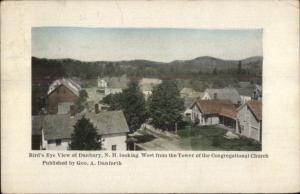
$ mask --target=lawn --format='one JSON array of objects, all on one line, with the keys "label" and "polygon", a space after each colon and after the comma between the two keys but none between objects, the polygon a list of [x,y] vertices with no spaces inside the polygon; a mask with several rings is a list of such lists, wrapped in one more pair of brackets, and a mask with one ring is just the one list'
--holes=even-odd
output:
[{"label": "lawn", "polygon": [[181,137],[180,145],[183,149],[188,150],[217,150],[222,151],[220,150],[243,151],[261,151],[261,145],[253,140],[248,138],[242,137],[239,139],[235,139],[231,140],[224,137],[227,131],[223,129],[213,126],[197,127],[199,126],[188,126],[180,130],[176,133]]}]

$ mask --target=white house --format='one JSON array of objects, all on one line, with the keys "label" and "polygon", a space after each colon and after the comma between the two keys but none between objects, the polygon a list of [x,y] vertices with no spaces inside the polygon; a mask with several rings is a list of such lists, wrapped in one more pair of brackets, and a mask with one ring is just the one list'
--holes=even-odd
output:
[{"label": "white house", "polygon": [[184,105],[185,109],[183,115],[187,117],[191,117],[192,111],[191,107],[193,104],[197,99],[198,98],[190,98],[186,97],[185,99],[184,97]]},{"label": "white house", "polygon": [[237,112],[236,121],[237,119],[236,133],[246,137],[251,138],[257,141],[261,142],[262,126],[262,101],[256,101],[252,100],[254,101],[250,101],[238,108]]},{"label": "white house", "polygon": [[83,114],[78,114],[73,116],[69,114],[53,115],[45,115],[37,117],[33,116],[33,127],[40,127],[40,129],[35,129],[32,131],[41,131],[41,148],[47,150],[68,150],[71,142],[71,136],[73,132],[75,123],[84,116],[94,125],[97,130],[98,135],[102,137],[102,150],[127,150],[127,144],[126,142],[127,138],[127,133],[129,132],[129,128],[125,119],[123,112],[119,111],[110,111],[100,112],[96,111],[94,112],[90,112]]},{"label": "white house", "polygon": [[127,86],[130,81],[128,77],[125,75],[120,76],[122,77],[107,77],[103,78],[106,82],[107,83],[107,87],[105,87],[105,96],[111,94],[121,93]]},{"label": "white house", "polygon": [[192,111],[191,107],[193,104],[195,102],[203,97],[203,92],[198,92],[194,91],[190,93],[183,93],[186,91],[185,89],[181,95],[182,96],[184,96],[184,105],[185,109],[183,115],[187,117],[191,117]]},{"label": "white house", "polygon": [[192,112],[191,116],[191,120],[201,126],[208,125],[212,125],[221,124],[235,128],[235,107],[233,103],[228,100],[198,100],[191,106]]},{"label": "white house", "polygon": [[98,75],[97,82],[97,86],[100,88],[106,88],[107,86],[107,81],[106,81],[100,77]]}]

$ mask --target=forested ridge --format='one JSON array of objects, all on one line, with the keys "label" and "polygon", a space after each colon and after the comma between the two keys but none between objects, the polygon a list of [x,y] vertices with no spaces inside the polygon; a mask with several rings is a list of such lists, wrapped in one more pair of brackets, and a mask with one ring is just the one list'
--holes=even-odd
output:
[{"label": "forested ridge", "polygon": [[262,62],[263,58],[260,56],[256,56],[241,60],[226,60],[205,56],[204,57],[200,57],[190,60],[177,60],[167,63],[144,60],[116,61],[100,61],[88,62],[71,59],[49,59],[32,57],[32,75],[33,79],[39,79],[43,77],[78,77],[82,79],[95,79],[98,75],[103,76],[120,76],[124,74],[130,77],[151,77],[164,79],[165,78],[175,79],[176,78],[189,78],[195,76],[201,76],[204,78],[210,75],[226,76],[239,75],[254,77],[261,77],[262,73]]}]

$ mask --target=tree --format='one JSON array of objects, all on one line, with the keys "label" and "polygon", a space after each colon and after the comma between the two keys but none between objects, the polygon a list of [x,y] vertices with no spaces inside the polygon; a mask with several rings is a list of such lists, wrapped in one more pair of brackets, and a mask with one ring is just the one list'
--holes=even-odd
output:
[{"label": "tree", "polygon": [[218,73],[216,68],[214,68],[213,73],[212,71],[213,75],[217,75]]},{"label": "tree", "polygon": [[141,126],[145,121],[147,117],[145,103],[146,105],[144,96],[139,87],[138,82],[134,81],[133,81],[128,84],[128,88],[125,89],[122,94],[121,101],[121,105],[124,112],[124,114],[128,124],[131,131],[135,131],[141,127]]},{"label": "tree", "polygon": [[145,105],[145,101],[144,96],[139,87],[138,83],[134,81],[133,81],[128,84],[128,88],[124,89],[122,93],[115,94],[111,94],[105,97],[104,97],[102,101],[110,106],[109,110],[123,110],[127,123],[131,131],[136,131],[145,121],[147,117]]},{"label": "tree", "polygon": [[174,130],[175,128],[176,123],[181,122],[182,119],[181,114],[184,109],[184,105],[183,100],[180,96],[179,90],[176,81],[167,80],[165,81],[153,88],[151,99],[150,97],[149,102],[149,112],[150,116],[152,119],[152,123],[155,127],[160,128],[164,130]]},{"label": "tree", "polygon": [[79,96],[75,99],[74,105],[75,103],[75,107],[78,113],[79,112],[80,112],[84,110],[85,107],[86,109],[87,105],[87,101],[88,95],[86,91],[84,90],[80,90],[79,92]]},{"label": "tree", "polygon": [[90,121],[84,117],[83,117],[79,120],[78,120],[74,127],[74,130],[71,136],[71,140],[70,149],[73,150],[100,150],[101,148],[101,138],[97,133],[96,129]]},{"label": "tree", "polygon": [[109,105],[109,110],[122,110],[122,106],[121,101],[122,103],[121,97],[122,99],[122,93],[118,93],[114,94],[110,94],[106,96],[102,99],[102,102]]},{"label": "tree", "polygon": [[237,73],[240,74],[242,73],[242,62],[240,60],[238,63],[238,68]]}]

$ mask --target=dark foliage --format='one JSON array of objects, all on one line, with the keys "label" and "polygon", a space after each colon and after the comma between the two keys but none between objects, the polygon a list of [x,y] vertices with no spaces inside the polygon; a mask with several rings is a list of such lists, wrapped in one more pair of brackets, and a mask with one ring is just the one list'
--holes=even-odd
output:
[{"label": "dark foliage", "polygon": [[167,80],[166,80],[159,84],[158,86],[154,87],[152,96],[148,99],[149,105],[149,114],[152,120],[152,124],[156,127],[165,130],[175,130],[175,124],[179,122],[181,122],[182,118],[181,113],[184,109],[184,105],[183,100],[184,99],[180,98],[179,90],[175,81]]},{"label": "dark foliage", "polygon": [[123,110],[125,117],[131,131],[135,131],[144,123],[146,119],[146,115],[145,100],[143,94],[140,89],[138,83],[134,81],[133,81],[129,83],[128,88],[127,88],[121,93],[115,94],[111,94],[105,97],[104,97],[102,101],[110,106],[110,110]]},{"label": "dark foliage", "polygon": [[84,117],[82,119],[78,120],[74,127],[74,130],[72,134],[71,139],[70,149],[73,150],[100,150],[101,148],[101,138],[97,133],[96,129],[90,121]]}]

